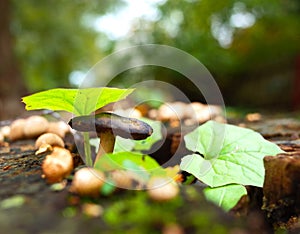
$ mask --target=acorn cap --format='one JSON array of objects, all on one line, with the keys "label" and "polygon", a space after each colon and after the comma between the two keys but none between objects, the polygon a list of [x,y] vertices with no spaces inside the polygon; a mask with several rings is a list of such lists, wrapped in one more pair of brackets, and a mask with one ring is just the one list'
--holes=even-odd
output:
[{"label": "acorn cap", "polygon": [[113,133],[115,136],[119,136],[123,138],[128,138],[136,140],[140,140],[145,139],[151,135],[154,130],[146,123],[134,118],[129,118],[120,116],[112,113],[106,112],[102,112],[102,113],[95,115],[81,116],[75,117],[69,121],[69,125],[74,129],[78,131],[85,132],[89,132],[96,131],[98,134],[103,133],[108,131]]}]

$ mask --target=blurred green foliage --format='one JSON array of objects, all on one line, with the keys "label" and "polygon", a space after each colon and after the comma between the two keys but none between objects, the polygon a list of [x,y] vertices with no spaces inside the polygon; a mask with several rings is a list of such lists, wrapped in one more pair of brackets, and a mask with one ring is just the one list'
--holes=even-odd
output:
[{"label": "blurred green foliage", "polygon": [[[93,23],[96,18],[107,13],[118,9],[125,4],[121,0],[89,1],[78,0],[74,1],[40,1],[34,0],[22,1],[12,0],[12,14],[11,29],[16,41],[15,51],[18,56],[25,80],[30,91],[59,87],[66,87],[70,86],[68,79],[71,72],[75,70],[86,71],[102,58],[117,49],[130,45],[149,43],[155,43],[169,45],[184,50],[199,59],[209,70],[216,80],[228,104],[254,104],[283,106],[291,101],[291,95],[280,96],[283,90],[287,93],[292,92],[295,66],[295,57],[299,55],[300,49],[300,2],[296,0],[288,0],[284,1],[272,0],[261,1],[237,0],[212,1],[208,0],[187,0],[177,1],[173,0],[161,1],[158,5],[158,17],[151,20],[142,17],[135,20],[130,33],[124,38],[113,40],[103,33],[96,32]],[[181,88],[188,94],[191,100],[199,100],[199,94],[180,74],[170,70],[150,67],[146,67],[142,69],[133,69],[117,77],[111,85],[126,87],[130,86],[129,76],[133,83],[150,77],[172,83]],[[252,94],[255,88],[255,96]]]},{"label": "blurred green foliage", "polygon": [[201,191],[197,190],[195,187],[187,186],[182,188],[181,196],[176,197],[175,199],[164,203],[151,201],[147,198],[147,194],[141,190],[137,193],[127,193],[120,198],[121,194],[115,199],[114,203],[105,209],[103,216],[105,222],[110,228],[115,233],[167,233],[167,231],[164,232],[168,226],[176,224],[180,228],[181,232],[192,233],[228,233],[233,230],[239,228],[241,229],[243,223],[242,220],[233,220],[232,218],[225,215],[210,203],[206,201]]},{"label": "blurred green foliage", "polygon": [[95,64],[103,55],[104,51],[100,51],[97,43],[108,40],[104,34],[97,33],[91,26],[91,21],[116,7],[122,3],[118,0],[109,0],[99,1],[95,0],[87,1],[78,0],[74,1],[69,1],[65,0],[61,1],[56,0],[46,1],[31,0],[25,1],[12,0],[12,13],[11,30],[14,36],[16,45],[15,48],[27,87],[31,91],[42,90],[57,87],[66,87],[70,86],[68,79],[70,73],[74,70],[81,69],[86,70]]},{"label": "blurred green foliage", "polygon": [[[152,24],[151,31],[155,42],[171,45],[188,52],[200,59],[210,70],[219,75],[229,75],[233,73],[249,71],[260,68],[265,64],[278,62],[282,60],[296,55],[300,49],[299,37],[300,19],[300,2],[295,0],[280,1],[276,0],[258,1],[237,0],[211,1],[207,0],[197,1],[175,1],[169,0],[160,7],[161,14],[161,18]],[[228,37],[232,37],[232,43],[224,43],[223,48],[219,43],[221,36],[225,37],[226,32]],[[242,21],[246,18],[237,18],[236,15],[248,17],[248,21],[255,20],[252,25],[242,25]],[[172,26],[172,23],[176,25],[175,29],[172,31],[162,25],[168,25]],[[250,20],[249,17],[255,17]]]},{"label": "blurred green foliage", "polygon": [[[150,43],[166,44],[183,50],[191,54],[201,61],[210,71],[218,83],[227,103],[232,104],[240,104],[268,106],[273,105],[286,107],[286,104],[290,102],[296,68],[295,59],[300,53],[300,2],[295,0],[280,1],[276,0],[259,1],[237,0],[212,1],[208,0],[190,0],[180,1],[168,0],[159,6],[159,16],[157,20],[151,21],[140,20],[136,22],[136,31],[127,39],[135,44]],[[187,93],[194,100],[200,97],[180,74],[159,69],[155,72],[157,79],[171,81]],[[141,75],[146,76],[147,70]]]}]

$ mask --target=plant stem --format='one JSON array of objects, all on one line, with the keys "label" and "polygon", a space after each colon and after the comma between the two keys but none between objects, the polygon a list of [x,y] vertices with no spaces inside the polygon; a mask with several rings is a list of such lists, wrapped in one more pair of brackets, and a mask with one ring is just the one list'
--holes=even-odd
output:
[{"label": "plant stem", "polygon": [[90,166],[94,166],[93,165],[91,154],[90,143],[89,141],[90,137],[89,139],[89,134],[88,132],[84,132],[83,134],[84,140],[84,147],[85,157],[85,161],[86,165],[90,167]]}]

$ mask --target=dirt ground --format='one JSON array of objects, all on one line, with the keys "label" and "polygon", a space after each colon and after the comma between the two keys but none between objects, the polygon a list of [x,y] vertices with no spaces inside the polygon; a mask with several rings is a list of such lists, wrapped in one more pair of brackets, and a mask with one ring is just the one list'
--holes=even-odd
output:
[{"label": "dirt ground", "polygon": [[[96,199],[86,198],[81,198],[69,192],[70,179],[64,189],[57,191],[46,183],[41,177],[41,165],[45,155],[35,156],[34,140],[20,140],[22,141],[0,143],[0,233],[117,233],[252,233],[274,233],[273,228],[287,230],[291,233],[299,233],[300,227],[298,223],[300,195],[299,176],[300,167],[296,166],[291,170],[291,165],[299,165],[293,162],[288,162],[278,169],[269,168],[270,173],[266,173],[269,183],[263,189],[248,187],[249,196],[241,199],[238,205],[230,212],[226,213],[214,205],[206,201],[201,193],[202,187],[197,184],[186,186],[181,186],[180,196],[172,201],[164,203],[153,202],[145,195],[145,191],[129,191],[125,190],[109,196],[103,196]],[[281,157],[295,158],[297,162],[300,148],[299,134],[300,130],[300,122],[295,119],[271,119],[267,118],[256,122],[244,122],[239,125],[251,128],[261,133],[265,138],[274,142],[281,146],[288,154]],[[169,157],[174,139],[178,139],[178,133],[170,131],[168,139],[161,149]],[[86,207],[90,204],[95,205],[101,211],[96,215],[87,212]],[[279,175],[274,175],[274,169],[280,170]],[[283,188],[287,192],[281,192]]]}]

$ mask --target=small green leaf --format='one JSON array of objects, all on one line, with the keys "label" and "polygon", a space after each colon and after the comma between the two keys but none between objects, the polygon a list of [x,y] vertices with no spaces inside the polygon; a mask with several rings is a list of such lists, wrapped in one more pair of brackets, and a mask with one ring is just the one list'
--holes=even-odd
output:
[{"label": "small green leaf", "polygon": [[50,185],[50,190],[53,191],[57,192],[63,190],[66,186],[67,182],[66,184],[66,181],[62,181],[62,182],[55,183]]},{"label": "small green leaf", "polygon": [[53,89],[36,93],[29,96],[23,97],[22,100],[26,105],[26,110],[30,110],[47,109],[57,111],[66,111],[72,113],[76,115],[89,115],[94,111],[110,103],[118,101],[124,98],[131,93],[135,89],[121,89],[104,87],[102,88],[73,89],[65,89],[61,88]]},{"label": "small green leaf", "polygon": [[5,199],[0,202],[0,208],[5,209],[14,208],[22,206],[25,202],[26,199],[25,198],[23,195],[15,195],[11,197]]},{"label": "small green leaf", "polygon": [[138,175],[138,176],[141,180],[145,181],[149,180],[150,176],[149,172],[146,171],[146,170],[139,166],[137,164],[130,160],[125,160],[123,161],[123,165],[127,170],[131,171],[135,171],[133,172]]},{"label": "small green leaf", "polygon": [[226,211],[228,211],[235,206],[242,196],[247,194],[247,190],[244,186],[235,184],[230,184],[232,185],[221,186],[223,187],[212,188],[208,187],[203,190],[205,196],[207,200],[209,200],[221,207]]},{"label": "small green leaf", "polygon": [[72,206],[69,206],[65,208],[62,212],[62,216],[66,218],[71,218],[75,216],[77,212],[77,211],[76,207]]},{"label": "small green leaf", "polygon": [[148,170],[151,174],[153,171],[153,173],[162,169],[158,163],[152,158],[150,156],[141,154],[142,153],[124,152],[117,152],[119,153],[110,154],[106,154],[100,157],[100,159],[96,161],[96,162],[94,166],[96,170],[97,169],[103,171],[108,171],[112,170],[119,169],[131,170],[133,168],[129,168],[125,167],[128,165],[128,160],[139,166],[141,171]]},{"label": "small green leaf", "polygon": [[249,129],[239,127],[231,125],[218,123],[214,121],[209,121],[185,136],[185,142],[187,148],[203,155],[195,154],[185,156],[180,165],[181,170],[187,171],[192,174],[200,180],[211,187],[216,187],[228,184],[235,184],[250,185],[262,187],[264,179],[264,172],[263,158],[267,155],[271,156],[283,152],[277,145],[266,140],[259,134]]},{"label": "small green leaf", "polygon": [[105,182],[101,188],[101,191],[100,191],[102,195],[108,196],[110,195],[114,192],[116,188],[113,182],[114,181],[107,181],[106,184]]},{"label": "small green leaf", "polygon": [[135,145],[135,141],[131,139],[127,139],[117,136],[116,139],[114,149],[114,151],[112,152],[116,153],[128,151],[128,152],[133,150],[133,149]]}]

